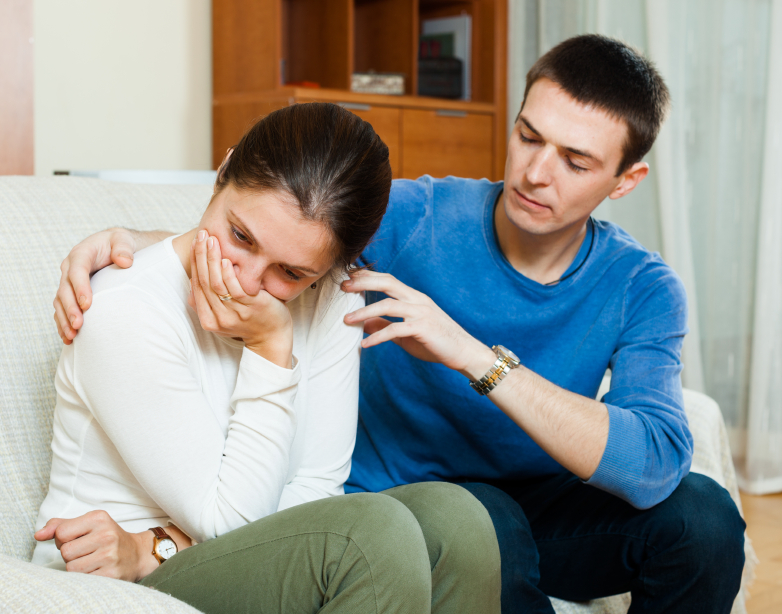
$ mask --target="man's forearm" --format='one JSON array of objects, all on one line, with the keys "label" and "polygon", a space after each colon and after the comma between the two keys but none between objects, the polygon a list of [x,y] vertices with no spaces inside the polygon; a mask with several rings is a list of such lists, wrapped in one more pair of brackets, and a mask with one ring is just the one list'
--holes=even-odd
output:
[{"label": "man's forearm", "polygon": [[[606,406],[599,402],[571,392],[559,387],[521,365],[509,373],[487,397],[530,436],[543,450],[564,467],[584,480],[589,479],[598,467],[606,447],[609,429],[609,415]],[[476,373],[463,373],[475,381],[483,376],[488,368],[477,367],[472,369]],[[489,352],[481,351],[485,356],[484,362],[493,361],[495,357],[489,348],[482,346]]]}]

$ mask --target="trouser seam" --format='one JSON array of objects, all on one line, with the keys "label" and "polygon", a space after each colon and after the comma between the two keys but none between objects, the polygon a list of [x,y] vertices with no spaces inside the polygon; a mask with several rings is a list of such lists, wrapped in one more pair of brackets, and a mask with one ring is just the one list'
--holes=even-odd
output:
[{"label": "trouser seam", "polygon": [[291,538],[306,535],[334,535],[345,538],[356,547],[365,561],[369,570],[370,578],[372,585],[375,604],[375,610],[376,614],[379,612],[378,597],[371,565],[366,555],[356,541],[350,536],[331,531],[309,531],[281,537],[233,550],[194,564],[184,569],[178,571],[164,579],[160,583],[156,583],[154,588],[160,587],[174,578],[186,572],[191,571],[203,565],[237,553]]}]

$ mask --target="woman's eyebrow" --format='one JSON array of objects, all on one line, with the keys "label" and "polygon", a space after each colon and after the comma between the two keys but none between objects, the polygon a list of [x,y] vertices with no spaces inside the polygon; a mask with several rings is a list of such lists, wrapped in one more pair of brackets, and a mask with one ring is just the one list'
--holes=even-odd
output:
[{"label": "woman's eyebrow", "polygon": [[[229,208],[228,213],[237,220],[238,223],[243,227],[242,231],[255,245],[259,245],[258,241],[250,231],[247,225],[236,212]],[[284,263],[279,263],[283,266],[289,269],[294,269],[316,276],[321,274],[308,267],[295,265]]]}]

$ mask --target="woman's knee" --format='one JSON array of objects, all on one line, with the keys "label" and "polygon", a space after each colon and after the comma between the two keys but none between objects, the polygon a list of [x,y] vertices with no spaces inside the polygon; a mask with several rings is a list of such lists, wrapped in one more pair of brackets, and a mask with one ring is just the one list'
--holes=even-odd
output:
[{"label": "woman's knee", "polygon": [[491,517],[481,502],[467,490],[455,484],[439,482],[427,482],[397,487],[384,493],[397,499],[414,514],[424,534],[433,571],[439,565],[446,564],[458,574],[460,570],[471,575],[484,575],[488,578],[499,577],[500,557],[496,534]]}]

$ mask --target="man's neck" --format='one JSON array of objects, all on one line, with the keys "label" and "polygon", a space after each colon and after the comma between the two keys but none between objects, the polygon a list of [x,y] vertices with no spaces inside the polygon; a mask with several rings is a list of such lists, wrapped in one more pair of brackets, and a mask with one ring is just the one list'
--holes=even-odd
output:
[{"label": "man's neck", "polygon": [[506,215],[503,193],[498,200],[494,214],[494,225],[500,249],[513,268],[526,277],[541,284],[550,284],[559,280],[572,263],[579,251],[587,232],[587,219],[552,234],[538,235],[527,232],[514,225]]}]

